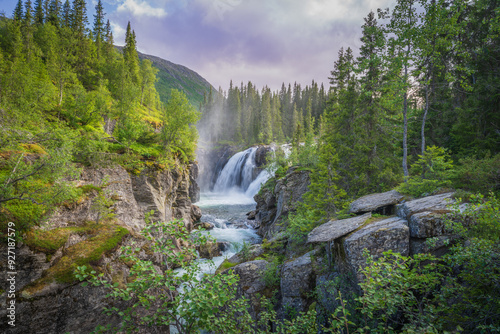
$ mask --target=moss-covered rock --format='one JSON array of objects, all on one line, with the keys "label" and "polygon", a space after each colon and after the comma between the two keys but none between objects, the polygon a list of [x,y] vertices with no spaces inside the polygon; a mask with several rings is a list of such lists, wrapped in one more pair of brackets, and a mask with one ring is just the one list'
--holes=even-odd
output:
[{"label": "moss-covered rock", "polygon": [[[56,263],[46,270],[41,278],[31,283],[22,290],[22,297],[27,298],[52,283],[70,283],[75,282],[74,271],[78,266],[87,265],[96,265],[103,255],[115,249],[130,232],[126,229],[113,223],[96,224],[83,227],[81,233],[88,233],[88,239],[75,244],[64,250],[63,255]],[[36,247],[47,247],[47,249],[52,249],[63,242],[71,233],[70,228],[65,228],[53,233],[40,234],[46,238],[35,241]]]}]

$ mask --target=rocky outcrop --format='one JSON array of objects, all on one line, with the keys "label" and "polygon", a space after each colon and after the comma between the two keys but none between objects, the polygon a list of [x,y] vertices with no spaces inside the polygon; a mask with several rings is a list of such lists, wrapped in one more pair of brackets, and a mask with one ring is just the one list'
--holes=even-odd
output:
[{"label": "rocky outcrop", "polygon": [[[108,280],[121,285],[129,275],[129,265],[120,260],[120,246],[132,246],[139,251],[139,257],[153,261],[158,271],[164,264],[152,253],[147,240],[137,233],[145,226],[145,213],[151,210],[157,211],[153,218],[165,221],[175,218],[182,218],[188,227],[192,226],[192,221],[202,213],[191,205],[190,189],[193,180],[187,171],[176,170],[146,169],[138,175],[130,175],[122,166],[111,168],[84,168],[77,183],[84,193],[78,201],[60,206],[47,221],[24,237],[24,244],[18,243],[16,251],[16,328],[9,328],[10,333],[87,333],[93,331],[98,324],[117,326],[121,321],[119,317],[110,317],[103,314],[103,307],[123,307],[127,305],[105,297],[107,292],[102,288],[83,286],[75,280],[73,272],[77,265],[86,264],[106,273]],[[92,204],[100,192],[112,200],[113,204],[108,210],[116,215],[112,220],[95,222],[98,214]],[[0,248],[0,281],[6,282],[5,256],[7,252],[3,244]],[[0,298],[0,317],[6,319],[6,296],[3,282]],[[143,333],[154,333],[149,329],[139,329]],[[0,330],[7,330],[5,322],[0,325]],[[168,334],[168,327],[157,331]]]},{"label": "rocky outcrop", "polygon": [[198,147],[196,153],[199,169],[199,177],[197,181],[201,189],[208,190],[212,189],[216,181],[218,174],[223,168],[231,157],[238,151],[238,149],[229,145],[221,145],[223,146],[208,148]]},{"label": "rocky outcrop", "polygon": [[364,249],[367,249],[369,254],[378,259],[384,251],[392,250],[406,256],[409,255],[410,242],[409,241],[409,230],[406,221],[398,217],[393,217],[371,223],[364,226],[346,237],[340,243],[341,251],[338,255],[336,261],[340,261],[344,260],[348,265],[357,278],[359,282],[363,280],[363,276],[358,269],[366,267],[366,259],[363,254]]},{"label": "rocky outcrop", "polygon": [[394,206],[399,203],[404,199],[404,196],[395,190],[392,190],[384,193],[372,194],[360,198],[354,201],[350,204],[349,211],[352,213],[363,213],[368,212],[379,213],[387,215],[394,214]]},{"label": "rocky outcrop", "polygon": [[[113,199],[114,203],[111,208],[117,219],[121,221],[128,228],[135,231],[140,231],[144,226],[144,211],[142,211],[134,197],[134,193],[131,178],[127,171],[121,165],[113,168],[84,168],[78,180],[78,186],[84,188],[87,186],[92,186],[103,191],[107,197]],[[88,198],[83,199],[76,203],[60,206],[42,227],[46,229],[51,229],[68,226],[75,223],[80,224],[97,218],[97,212],[92,209],[93,198],[96,194],[93,189],[86,194]]]},{"label": "rocky outcrop", "polygon": [[300,257],[284,263],[281,270],[281,279],[280,283],[281,293],[281,301],[284,308],[293,308],[298,312],[306,311],[312,301],[310,292],[314,290],[316,277],[313,268],[313,261],[311,257],[315,252],[309,252]]},{"label": "rocky outcrop", "polygon": [[418,199],[408,201],[397,206],[397,215],[405,219],[409,219],[413,214],[426,211],[430,212],[447,213],[451,211],[446,207],[453,202],[452,198],[453,192],[446,193],[432,196],[425,197]]},{"label": "rocky outcrop", "polygon": [[189,195],[191,202],[195,203],[199,201],[200,197],[200,187],[197,182],[197,180],[199,177],[199,167],[197,163],[192,163],[189,167]]},{"label": "rocky outcrop", "polygon": [[340,220],[333,220],[326,223],[315,228],[308,234],[307,243],[313,243],[330,242],[351,232],[355,230],[364,224],[367,220],[371,218],[371,214],[370,212],[361,216]]},{"label": "rocky outcrop", "polygon": [[239,279],[237,291],[237,298],[243,297],[247,298],[250,302],[249,312],[255,319],[260,310],[260,300],[259,296],[271,297],[271,290],[266,285],[263,276],[269,265],[268,261],[262,260],[255,260],[253,261],[246,262],[237,265],[232,268],[234,274],[238,275]]},{"label": "rocky outcrop", "polygon": [[229,243],[227,242],[207,242],[207,243],[196,247],[200,257],[206,259],[212,259],[212,258],[217,256],[221,256],[223,251],[227,250],[229,247]]},{"label": "rocky outcrop", "polygon": [[260,145],[257,149],[257,150],[255,154],[255,159],[256,167],[260,168],[265,166],[267,162],[267,154],[271,151],[273,150],[271,146],[264,145]]},{"label": "rocky outcrop", "polygon": [[[413,254],[429,252],[436,255],[441,255],[446,251],[451,242],[457,238],[446,226],[445,221],[447,218],[447,214],[452,211],[447,207],[454,202],[452,192],[446,193],[408,201],[397,206],[397,214],[401,217],[409,222],[410,238],[410,253]],[[430,238],[435,239],[428,242]]]},{"label": "rocky outcrop", "polygon": [[310,171],[300,170],[295,167],[290,167],[284,178],[278,179],[273,187],[273,178],[262,187],[261,191],[254,198],[257,203],[255,218],[259,228],[258,233],[265,238],[270,239],[276,234],[280,232],[284,227],[279,225],[283,217],[287,216],[289,212],[295,209],[298,202],[302,201],[302,196],[307,192],[310,182],[309,175]]},{"label": "rocky outcrop", "polygon": [[141,212],[146,212],[155,211],[151,219],[162,221],[169,221],[175,218],[184,220],[185,225],[191,230],[193,226],[190,193],[190,177],[188,171],[172,170],[145,169],[138,175],[131,175],[133,195]]}]

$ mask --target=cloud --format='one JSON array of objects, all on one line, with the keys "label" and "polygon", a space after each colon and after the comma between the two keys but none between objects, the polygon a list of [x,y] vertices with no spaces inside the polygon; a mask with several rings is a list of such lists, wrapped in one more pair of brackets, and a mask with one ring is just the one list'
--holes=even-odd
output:
[{"label": "cloud", "polygon": [[119,22],[124,27],[129,19],[137,36],[139,51],[158,56],[173,62],[184,65],[196,71],[215,86],[221,86],[226,89],[231,78],[235,82],[251,80],[258,88],[267,84],[273,89],[279,89],[281,82],[297,82],[303,85],[310,84],[313,79],[328,85],[328,78],[340,47],[351,47],[356,53],[360,46],[361,26],[369,11],[390,6],[396,0],[148,0],[149,6],[162,8],[169,15],[159,19],[147,20],[117,12],[112,14],[112,22]]},{"label": "cloud", "polygon": [[129,0],[125,0],[122,4],[117,7],[117,12],[119,13],[128,12],[137,17],[151,17],[162,18],[167,16],[167,12],[161,7],[157,8],[153,8],[150,4],[145,1]]},{"label": "cloud", "polygon": [[113,33],[113,38],[115,42],[116,45],[123,45],[125,44],[119,41],[124,41],[125,39],[126,30],[120,26],[120,24],[110,21],[111,28]]}]

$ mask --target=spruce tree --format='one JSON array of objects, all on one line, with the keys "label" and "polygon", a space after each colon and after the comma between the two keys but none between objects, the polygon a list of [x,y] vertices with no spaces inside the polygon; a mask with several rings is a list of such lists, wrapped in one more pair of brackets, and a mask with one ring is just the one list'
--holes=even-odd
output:
[{"label": "spruce tree", "polygon": [[49,10],[47,16],[47,22],[49,22],[56,27],[60,27],[60,18],[61,4],[60,0],[52,0],[50,1]]},{"label": "spruce tree", "polygon": [[137,84],[139,83],[139,60],[136,48],[135,32],[131,29],[130,20],[127,25],[125,40],[125,45],[123,49],[123,54],[125,63],[128,69],[129,74],[131,77],[133,82]]},{"label": "spruce tree", "polygon": [[106,28],[104,24],[104,15],[105,15],[103,7],[101,0],[97,0],[99,1],[95,7],[96,13],[94,17],[93,35],[96,47],[98,61],[100,60],[102,52],[102,48],[103,46],[106,33]]},{"label": "spruce tree", "polygon": [[69,0],[66,0],[64,3],[62,10],[62,24],[66,27],[71,27],[71,6]]},{"label": "spruce tree", "polygon": [[13,19],[18,22],[20,22],[23,18],[24,17],[23,12],[23,4],[22,0],[19,0],[14,10],[13,15]]},{"label": "spruce tree", "polygon": [[36,0],[35,5],[35,15],[34,20],[35,18],[35,24],[40,25],[42,25],[44,22],[44,17],[43,4],[44,0]]}]

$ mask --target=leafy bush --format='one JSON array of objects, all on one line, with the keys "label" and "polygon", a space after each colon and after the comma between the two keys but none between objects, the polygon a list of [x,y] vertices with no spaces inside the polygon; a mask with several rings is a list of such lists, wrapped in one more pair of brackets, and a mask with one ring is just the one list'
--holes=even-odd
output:
[{"label": "leafy bush", "polygon": [[[166,267],[161,271],[156,269],[154,263],[139,257],[140,248],[133,246],[123,247],[123,261],[133,264],[126,285],[121,287],[106,280],[104,274],[100,274],[84,265],[76,270],[76,277],[81,281],[87,281],[96,286],[104,285],[110,292],[107,296],[119,300],[132,300],[132,306],[123,310],[113,307],[106,309],[107,313],[120,315],[123,321],[116,330],[130,332],[153,326],[175,326],[179,333],[192,333],[205,330],[221,333],[234,333],[243,332],[251,327],[251,318],[246,309],[246,298],[235,299],[238,277],[230,272],[224,275],[206,276],[201,279],[197,278],[200,271],[198,262],[189,260],[196,257],[195,248],[186,248],[179,252],[174,239],[183,243],[206,244],[210,238],[199,233],[193,239],[181,220],[169,222],[149,222],[142,232],[143,236],[152,243],[152,251],[160,256]],[[180,264],[184,270],[181,274],[174,272],[174,266]],[[179,294],[176,289],[182,285],[184,293]],[[147,313],[139,316],[136,310],[140,309]],[[240,325],[243,331],[238,330]]]}]

